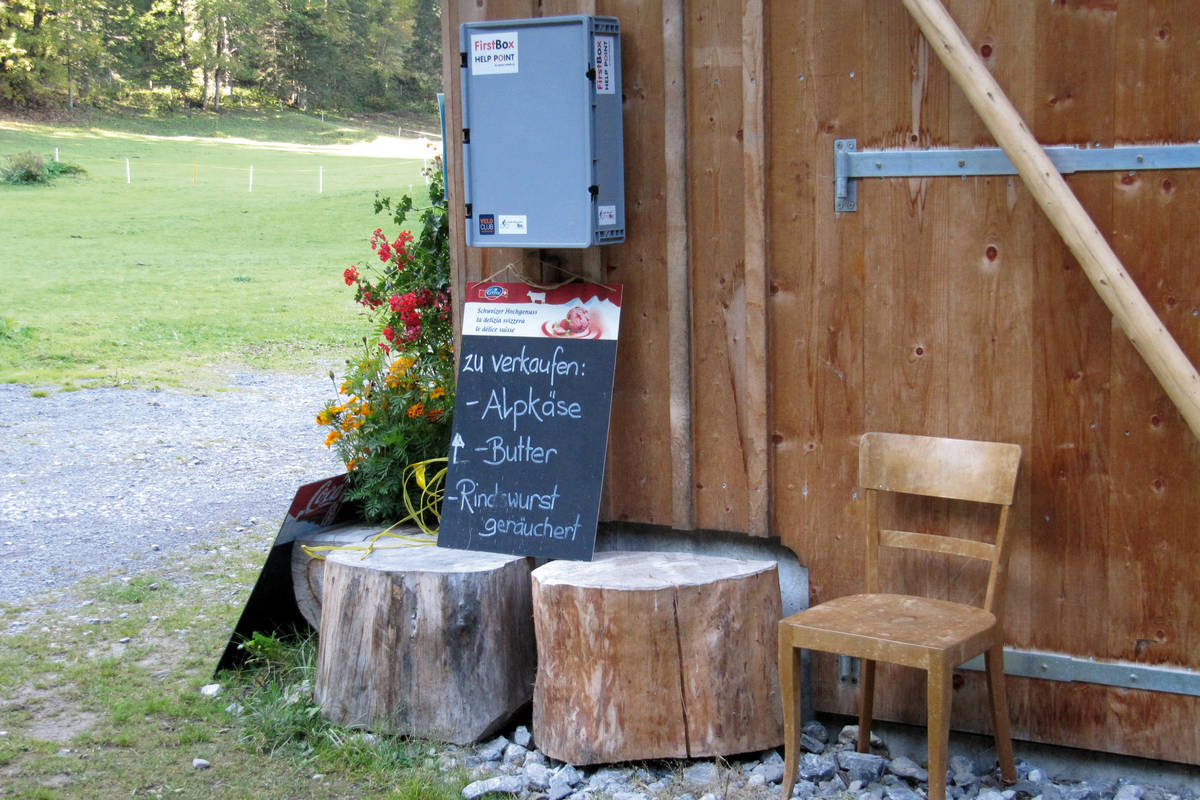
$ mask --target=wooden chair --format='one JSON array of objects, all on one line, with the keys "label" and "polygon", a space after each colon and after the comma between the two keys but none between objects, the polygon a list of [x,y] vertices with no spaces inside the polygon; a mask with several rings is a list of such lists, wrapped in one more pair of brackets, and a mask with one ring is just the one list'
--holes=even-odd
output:
[{"label": "wooden chair", "polygon": [[[882,433],[867,433],[860,439],[859,482],[867,490],[866,593],[833,599],[782,620],[779,626],[779,661],[785,725],[785,772],[781,798],[789,799],[796,779],[801,721],[799,685],[801,649],[811,649],[861,658],[861,685],[858,751],[869,751],[876,660],[927,670],[927,715],[929,762],[929,800],[944,800],[953,668],[984,652],[997,754],[1005,781],[1016,780],[1004,684],[1002,611],[1007,557],[1007,523],[1022,451],[1018,445]],[[919,549],[938,554],[980,559],[990,564],[983,607],[917,596],[880,593],[879,547]],[[880,529],[879,492],[892,492],[999,505],[996,539],[990,543],[936,534]]]}]

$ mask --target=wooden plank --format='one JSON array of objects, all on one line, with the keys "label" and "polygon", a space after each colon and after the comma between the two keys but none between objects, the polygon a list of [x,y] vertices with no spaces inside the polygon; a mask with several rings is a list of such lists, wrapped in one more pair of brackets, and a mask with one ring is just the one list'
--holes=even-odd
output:
[{"label": "wooden plank", "polygon": [[812,133],[817,127],[813,71],[816,54],[811,28],[817,26],[819,18],[812,3],[768,4],[765,25],[772,30],[788,30],[791,35],[771,37],[767,69],[772,78],[767,88],[768,115],[773,123],[767,146],[772,178],[767,203],[767,229],[772,242],[771,273],[768,285],[768,362],[775,401],[770,408],[771,525],[787,545],[801,554],[801,563],[819,548],[805,542],[819,537],[813,505],[808,503],[807,482],[815,476],[817,430],[819,426],[813,343],[817,342],[815,233],[817,224],[816,196],[818,187],[819,155]]},{"label": "wooden plank", "polygon": [[[1112,321],[1074,258],[1047,221],[1037,219],[1032,233],[1036,258],[1034,319],[1035,365],[1031,516],[1031,533],[1034,558],[1029,586],[1036,623],[1030,631],[1029,646],[1082,655],[1100,655],[1096,647],[1107,639],[1107,616],[1095,612],[1111,605],[1106,586],[1109,476],[1107,383],[1111,364]],[[1112,12],[1065,4],[1037,7],[1033,94],[1041,99],[1031,123],[1035,135],[1044,143],[1112,143],[1112,95],[1114,76],[1114,21]],[[1090,704],[1090,691],[1073,684],[1040,685],[1032,695],[1022,724],[1032,729],[1057,729],[1065,737],[1085,737],[1107,725],[1107,711]],[[1111,225],[1110,177],[1098,174],[1072,178],[1069,185],[1099,227],[1106,229]]]},{"label": "wooden plank", "polygon": [[[1188,644],[1196,619],[1190,616],[1195,604],[1185,602],[1196,587],[1199,562],[1192,544],[1200,515],[1192,490],[1200,476],[1200,446],[1186,436],[1185,423],[1126,343],[1113,341],[1112,422],[1114,555],[1109,579],[1114,592],[1133,592],[1118,610],[1110,643],[1112,657],[1199,666],[1200,652]],[[1200,175],[1192,171],[1130,173],[1114,176],[1114,244],[1172,332],[1189,352],[1200,352],[1200,328],[1193,314],[1200,306],[1200,270],[1196,269],[1200,240],[1194,221],[1200,211]],[[1119,73],[1117,89],[1117,138],[1132,142],[1185,140],[1200,124],[1200,80],[1191,44],[1200,33],[1200,22],[1176,4],[1152,3],[1121,16],[1118,32],[1118,62],[1137,66]],[[1172,102],[1160,102],[1167,92]]]},{"label": "wooden plank", "polygon": [[[1200,516],[1194,488],[1200,481],[1200,445],[1188,433],[1186,424],[1130,345],[1117,334],[1112,345],[1110,559],[1107,573],[1109,597],[1121,599],[1111,608],[1106,655],[1136,662],[1200,668],[1200,580],[1200,558],[1194,544]],[[1188,353],[1200,353],[1200,268],[1200,232],[1194,222],[1200,213],[1200,174],[1194,171],[1120,173],[1112,176],[1114,248],[1180,346]],[[1115,139],[1120,142],[1192,142],[1200,125],[1200,74],[1194,52],[1200,26],[1191,4],[1159,0],[1120,7],[1116,33]],[[1123,731],[1117,746],[1133,752],[1177,750],[1192,754],[1185,760],[1200,761],[1200,738],[1193,717],[1180,716],[1180,697],[1149,693],[1109,694],[1110,728]]]},{"label": "wooden plank", "polygon": [[744,207],[743,250],[746,315],[745,350],[747,369],[744,404],[743,445],[746,451],[747,495],[747,532],[759,536],[769,535],[768,435],[770,395],[768,391],[766,302],[767,294],[768,244],[766,222],[767,165],[766,160],[766,38],[763,0],[742,0],[742,122]]},{"label": "wooden plank", "polygon": [[669,337],[667,362],[670,385],[670,445],[672,476],[672,526],[689,530],[695,527],[694,450],[692,431],[691,307],[687,201],[687,137],[685,21],[684,0],[664,0],[662,14],[663,84],[663,133],[666,252],[668,293],[666,303]]},{"label": "wooden plank", "polygon": [[[810,570],[812,602],[862,589],[862,504],[856,501],[857,441],[864,429],[864,380],[861,341],[864,318],[864,217],[859,214],[834,214],[832,158],[835,139],[862,136],[864,113],[862,70],[865,59],[866,2],[859,0],[830,4],[811,1],[769,5],[769,30],[791,32],[772,53],[768,68],[771,77],[769,114],[772,124],[769,161],[778,177],[772,185],[770,238],[773,243],[770,332],[773,392],[780,400],[773,408],[775,459],[774,527]],[[821,710],[849,712],[855,708],[853,693],[838,689],[832,658],[814,658],[813,703]]]},{"label": "wooden plank", "polygon": [[679,461],[674,450],[672,392],[679,388],[687,394],[691,390],[686,378],[680,387],[673,369],[663,369],[663,352],[669,352],[674,335],[670,315],[662,312],[670,306],[670,261],[666,218],[669,200],[663,187],[671,180],[664,153],[667,147],[665,56],[662,50],[663,4],[655,0],[601,0],[596,11],[621,19],[626,163],[638,167],[626,169],[627,238],[623,244],[605,246],[607,279],[624,284],[624,305],[613,404],[613,424],[609,442],[608,494],[611,504],[607,518],[663,525],[676,524],[673,502],[679,464],[690,466],[690,457]]},{"label": "wooden plank", "polygon": [[[1010,549],[1009,588],[1004,610],[1007,641],[1018,646],[1027,642],[1031,620],[1042,618],[1032,613],[1030,583],[1031,558],[1029,489],[1032,439],[1034,364],[1032,287],[1035,264],[1031,234],[1038,212],[1016,178],[979,178],[950,182],[950,206],[957,211],[948,242],[956,278],[948,303],[949,384],[953,389],[950,435],[1021,444],[1024,454],[1024,464],[1010,517],[1012,544]],[[969,677],[956,693],[954,724],[988,730],[986,682]],[[950,529],[958,536],[972,536],[986,522],[979,513],[964,519],[956,519]],[[980,603],[979,581],[963,572],[953,578],[958,585],[971,588],[973,593],[958,598]],[[1008,696],[1013,719],[1027,705],[1020,686],[1008,684]],[[1022,40],[1015,33],[1012,40],[996,38],[996,47]]]},{"label": "wooden plank", "polygon": [[744,255],[744,184],[742,167],[742,36],[741,5],[727,0],[698,0],[685,4],[686,84],[687,111],[689,252],[691,267],[693,385],[705,388],[693,395],[694,480],[697,527],[745,532],[748,528],[748,452],[745,444],[754,400],[750,396],[746,347],[747,313]]},{"label": "wooden plank", "polygon": [[[866,275],[863,302],[869,313],[863,316],[864,429],[939,436],[947,433],[949,406],[947,319],[950,253],[945,250],[950,224],[947,182],[927,178],[880,180],[860,189],[858,214],[864,218]],[[899,3],[871,3],[867,9],[865,59],[859,76],[866,98],[866,119],[858,138],[860,148],[924,148],[946,142],[949,80],[911,19]],[[951,572],[964,567],[951,559],[910,551],[886,551],[880,563],[881,584],[889,590],[948,599]],[[916,670],[880,670],[876,684],[876,712],[881,718],[902,715],[923,696],[925,676]],[[922,531],[946,531],[947,505],[913,497],[889,496],[880,503],[882,518]]]},{"label": "wooden plank", "polygon": [[1057,744],[1068,743],[1075,747],[1194,764],[1198,761],[1195,746],[1195,721],[1200,718],[1200,698],[1078,683],[1068,684],[1015,678],[1012,682],[1024,685],[1034,707],[1058,704],[1062,687],[1068,687],[1078,698],[1078,702],[1061,708],[1059,719],[1048,714],[1023,718],[1021,731],[1014,728],[1014,737],[1031,741]]},{"label": "wooden plank", "polygon": [[[1079,683],[1066,683],[1007,676],[1008,698],[1029,698],[1025,705],[1036,707],[1059,703],[1062,689],[1067,688],[1079,697],[1079,702],[1061,708],[1061,717],[1057,719],[1048,714],[1031,715],[1010,709],[1013,739],[1061,746],[1065,743],[1078,748],[1152,758],[1180,763],[1195,763],[1197,751],[1193,750],[1195,721],[1200,713],[1200,698]],[[991,736],[991,724],[986,713],[986,691],[983,672],[955,672],[952,725],[955,730]],[[925,725],[922,714],[907,714],[902,721],[920,726]],[[974,708],[973,700],[982,696],[984,709]],[[884,665],[880,665],[879,676],[884,674]]]},{"label": "wooden plank", "polygon": [[[1011,541],[1004,620],[1007,641],[1019,646],[1027,642],[1032,619],[1029,584],[1031,559],[1029,489],[1034,370],[1033,315],[1033,277],[1036,266],[1031,231],[1039,212],[1017,177],[985,177],[948,181],[948,205],[954,215],[946,237],[953,277],[948,306],[949,385],[953,389],[948,435],[1021,444],[1024,461],[1009,519]],[[1032,111],[1033,66],[1027,49],[1034,36],[1035,17],[1023,3],[958,0],[950,8],[969,40],[1019,110]],[[996,146],[994,141],[958,86],[950,86],[948,141],[953,147]],[[989,730],[987,688],[983,677],[967,674],[956,694],[954,724]],[[1022,686],[1009,682],[1007,692],[1012,720],[1023,714],[1028,702]],[[992,522],[978,515],[951,526],[954,534],[967,536]],[[963,580],[960,585],[978,587],[978,581]],[[963,598],[982,601],[982,594]]]},{"label": "wooden plank", "polygon": [[537,15],[598,14],[617,17],[621,21],[625,164],[640,164],[637,170],[627,169],[625,179],[627,218],[631,220],[624,244],[574,250],[554,249],[540,251],[539,258],[561,271],[543,272],[544,279],[565,277],[565,272],[601,282],[622,282],[625,286],[626,305],[623,311],[621,352],[614,389],[613,428],[610,437],[601,519],[629,519],[657,524],[672,524],[669,490],[674,472],[666,432],[670,426],[667,375],[660,367],[661,352],[667,348],[669,330],[659,310],[665,306],[662,185],[665,180],[663,160],[662,51],[646,44],[660,38],[663,16],[660,2],[640,3],[622,0],[542,0]]},{"label": "wooden plank", "polygon": [[987,543],[961,539],[949,536],[896,530],[880,530],[880,545],[893,548],[916,548],[934,551],[940,553],[990,561],[994,557],[995,546]]}]

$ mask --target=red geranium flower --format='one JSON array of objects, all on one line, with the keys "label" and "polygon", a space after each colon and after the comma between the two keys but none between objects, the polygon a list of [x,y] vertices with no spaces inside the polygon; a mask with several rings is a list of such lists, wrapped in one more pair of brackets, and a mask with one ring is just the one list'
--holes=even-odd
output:
[{"label": "red geranium flower", "polygon": [[347,286],[353,285],[359,276],[356,266],[353,265],[345,270],[343,274],[345,282]]}]

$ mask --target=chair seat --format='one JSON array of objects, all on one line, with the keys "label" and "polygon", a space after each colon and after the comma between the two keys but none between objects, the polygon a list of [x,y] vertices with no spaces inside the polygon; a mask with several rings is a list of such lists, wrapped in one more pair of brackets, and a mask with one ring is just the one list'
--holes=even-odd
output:
[{"label": "chair seat", "polygon": [[994,615],[978,607],[938,599],[896,594],[859,594],[832,599],[786,618],[780,624],[781,632],[791,631],[794,647],[836,652],[856,657],[922,667],[934,660],[957,665],[987,649],[1000,636]]}]

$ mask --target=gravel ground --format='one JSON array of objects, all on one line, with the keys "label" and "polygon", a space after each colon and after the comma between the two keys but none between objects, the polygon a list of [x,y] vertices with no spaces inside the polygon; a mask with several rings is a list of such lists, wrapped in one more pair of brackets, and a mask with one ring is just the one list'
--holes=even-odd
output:
[{"label": "gravel ground", "polygon": [[323,444],[324,433],[313,419],[333,390],[327,377],[239,373],[230,376],[228,390],[202,395],[177,392],[97,388],[35,397],[29,386],[0,385],[0,592],[0,603],[12,603],[69,586],[82,577],[115,569],[146,569],[182,553],[191,544],[228,529],[266,523],[273,535],[299,485],[343,472],[341,464]]}]

